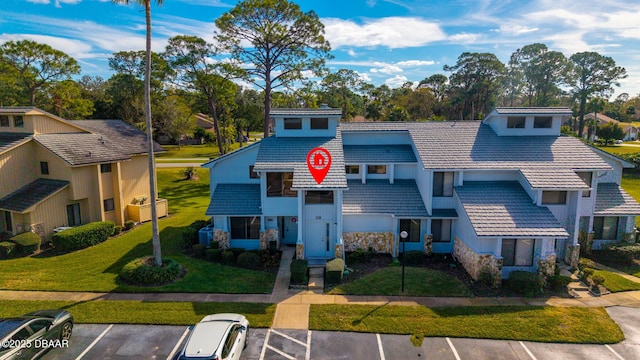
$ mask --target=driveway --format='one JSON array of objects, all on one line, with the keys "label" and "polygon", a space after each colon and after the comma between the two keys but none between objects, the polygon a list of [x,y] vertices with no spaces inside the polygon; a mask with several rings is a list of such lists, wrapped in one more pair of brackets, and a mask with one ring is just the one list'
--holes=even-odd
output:
[{"label": "driveway", "polygon": [[[619,344],[609,345],[587,345],[555,344],[515,341],[451,338],[425,338],[420,347],[413,346],[408,335],[395,335],[271,329],[250,329],[249,344],[243,353],[242,360],[266,360],[299,359],[304,360],[343,359],[356,360],[437,359],[458,360],[469,359],[478,360],[511,359],[550,360],[581,359],[640,359],[640,308],[612,307],[606,310],[625,332],[626,340]],[[77,324],[68,348],[50,350],[42,359],[170,359],[183,343],[188,331],[187,326],[169,326],[86,324]]]}]

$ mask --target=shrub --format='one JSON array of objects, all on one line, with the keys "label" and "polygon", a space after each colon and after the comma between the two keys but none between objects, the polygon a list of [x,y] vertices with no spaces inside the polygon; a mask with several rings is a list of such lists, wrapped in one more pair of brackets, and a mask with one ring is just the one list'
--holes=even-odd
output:
[{"label": "shrub", "polygon": [[584,277],[585,280],[593,275],[595,271],[593,268],[585,267],[584,269],[583,267],[582,273]]},{"label": "shrub", "polygon": [[130,230],[134,227],[135,223],[133,220],[126,220],[124,224],[124,229],[126,230]]},{"label": "shrub", "polygon": [[245,249],[243,248],[229,248],[228,250],[232,252],[236,258],[241,254],[245,252]]},{"label": "shrub", "polygon": [[513,291],[528,297],[536,296],[541,294],[543,290],[544,279],[540,274],[524,271],[514,271],[509,274],[508,283],[509,288]]},{"label": "shrub", "polygon": [[9,233],[0,231],[0,242],[8,241],[11,237],[11,234]]},{"label": "shrub", "polygon": [[236,263],[236,258],[233,252],[229,250],[225,250],[222,254],[222,260],[223,264],[228,265],[235,265]]},{"label": "shrub", "polygon": [[192,251],[193,249],[194,256],[203,258],[206,254],[207,246],[204,244],[196,244],[192,246]]},{"label": "shrub", "polygon": [[595,262],[587,258],[580,258],[578,264],[578,269],[582,271],[585,268],[595,268],[596,264]]},{"label": "shrub", "polygon": [[274,267],[278,267],[280,263],[280,256],[281,256],[280,252],[268,249],[264,249],[259,252],[261,264],[265,267],[270,268]]},{"label": "shrub", "polygon": [[405,263],[405,265],[413,266],[422,265],[424,261],[424,254],[422,251],[416,250],[412,250],[414,251],[408,251],[403,254],[403,260]]},{"label": "shrub", "polygon": [[547,278],[547,287],[553,291],[561,291],[566,290],[567,287],[571,281],[571,278],[567,276],[558,275],[554,275]]},{"label": "shrub", "polygon": [[37,234],[29,231],[14,236],[10,239],[16,244],[16,252],[25,255],[29,255],[34,253],[40,249],[41,241],[41,237]]},{"label": "shrub", "polygon": [[182,230],[182,234],[183,246],[186,249],[190,248],[195,245],[199,244],[198,233],[195,229],[189,226],[187,226]]},{"label": "shrub", "polygon": [[364,263],[365,263],[369,261],[371,257],[371,252],[363,250],[359,248],[354,251],[346,255],[347,263],[351,264]]},{"label": "shrub", "polygon": [[56,248],[67,252],[81,249],[101,243],[108,239],[114,231],[115,223],[108,221],[103,222],[95,222],[66,230],[53,235],[53,243]]},{"label": "shrub", "polygon": [[212,241],[210,244],[210,248],[215,249],[219,249],[220,247],[220,245],[218,241]]},{"label": "shrub", "polygon": [[326,282],[330,284],[334,284],[339,283],[342,279],[343,274],[345,265],[343,260],[340,258],[336,258],[327,262],[325,268],[325,278]]},{"label": "shrub", "polygon": [[634,264],[634,260],[640,259],[640,245],[613,245],[600,251],[599,257],[613,263],[626,264],[630,265]]},{"label": "shrub", "polygon": [[307,260],[299,259],[294,259],[291,263],[290,269],[291,275],[290,280],[291,284],[301,285],[306,284],[307,280],[307,274],[308,264]]},{"label": "shrub", "polygon": [[215,262],[222,262],[222,250],[220,249],[215,248],[210,248],[205,250],[205,255],[207,260]]},{"label": "shrub", "polygon": [[240,254],[237,258],[237,265],[243,268],[251,269],[255,269],[259,268],[261,264],[260,261],[260,256],[256,252],[250,251],[252,252],[244,252]]},{"label": "shrub", "polygon": [[153,257],[147,257],[134,260],[125,265],[120,273],[120,278],[127,283],[135,285],[151,285],[155,286],[169,283],[175,280],[182,272],[182,266],[176,261],[169,258],[163,258],[163,267],[157,267],[153,265]]},{"label": "shrub", "polygon": [[123,227],[119,225],[115,225],[114,227],[114,231],[112,235],[112,236],[119,235],[122,231]]},{"label": "shrub", "polygon": [[2,259],[6,258],[14,251],[16,244],[12,242],[8,241],[3,241],[1,242],[0,243],[0,259]]},{"label": "shrub", "polygon": [[593,285],[597,287],[598,286],[604,284],[605,280],[605,279],[603,276],[599,275],[594,275],[592,276],[591,277],[591,281]]}]

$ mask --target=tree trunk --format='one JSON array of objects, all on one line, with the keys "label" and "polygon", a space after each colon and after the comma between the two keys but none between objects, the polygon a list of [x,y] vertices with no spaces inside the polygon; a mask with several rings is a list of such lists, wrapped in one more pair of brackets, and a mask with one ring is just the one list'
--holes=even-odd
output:
[{"label": "tree trunk", "polygon": [[579,138],[582,138],[583,134],[584,120],[584,115],[586,104],[586,94],[581,94],[580,97],[579,121],[578,124],[578,134]]},{"label": "tree trunk", "polygon": [[264,124],[263,128],[264,134],[264,138],[267,138],[269,135],[270,111],[271,113],[271,84],[269,76],[267,76],[265,87],[265,105]]},{"label": "tree trunk", "polygon": [[214,129],[216,133],[216,140],[218,144],[219,152],[220,156],[224,154],[224,149],[222,136],[219,125],[219,120],[217,115],[217,111],[215,103],[214,98],[211,94],[207,94],[207,99],[209,111],[213,119],[214,123]]}]

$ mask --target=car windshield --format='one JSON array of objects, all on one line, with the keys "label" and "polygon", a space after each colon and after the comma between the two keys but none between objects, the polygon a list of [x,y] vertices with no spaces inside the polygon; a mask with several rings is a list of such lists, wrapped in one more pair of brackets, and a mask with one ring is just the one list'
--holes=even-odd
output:
[{"label": "car windshield", "polygon": [[22,324],[24,323],[24,320],[20,319],[6,319],[4,320],[0,320],[0,339],[4,338],[6,336],[10,333],[12,332]]}]

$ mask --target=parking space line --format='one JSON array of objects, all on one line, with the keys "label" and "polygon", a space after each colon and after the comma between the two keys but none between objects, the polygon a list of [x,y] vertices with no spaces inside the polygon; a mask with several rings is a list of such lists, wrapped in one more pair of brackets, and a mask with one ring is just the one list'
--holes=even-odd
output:
[{"label": "parking space line", "polygon": [[610,346],[605,344],[605,347],[611,351],[618,359],[623,360],[625,359],[619,354],[611,347]]},{"label": "parking space line", "polygon": [[447,337],[446,339],[448,343],[448,344],[452,351],[456,359],[457,360],[461,360],[461,359],[456,349],[450,339]]},{"label": "parking space line", "polygon": [[268,344],[269,339],[271,331],[271,329],[268,329],[263,345],[259,360],[264,360],[264,358]]},{"label": "parking space line", "polygon": [[182,335],[179,340],[174,347],[167,358],[167,360],[171,360],[177,351],[178,351],[179,347],[187,335],[189,331],[189,327],[187,327]]},{"label": "parking space line", "polygon": [[307,342],[306,349],[305,360],[310,360],[310,351],[311,339],[312,331],[310,330],[308,330],[307,337]]},{"label": "parking space line", "polygon": [[271,346],[267,345],[267,348],[290,360],[295,360],[296,358],[278,349]]},{"label": "parking space line", "polygon": [[99,341],[106,335],[106,333],[115,325],[111,324],[82,352],[75,360],[79,360],[91,350],[97,343]]},{"label": "parking space line", "polygon": [[385,360],[385,357],[383,348],[381,340],[380,334],[377,333],[376,335],[377,341],[380,357],[381,360]]},{"label": "parking space line", "polygon": [[537,359],[532,353],[525,345],[522,341],[519,341],[520,345],[523,347],[526,352],[530,357],[533,360],[537,360]]},{"label": "parking space line", "polygon": [[272,329],[271,331],[276,334],[289,340],[299,344],[299,345],[303,346],[307,346],[307,344],[301,341],[287,335],[276,330]]}]

